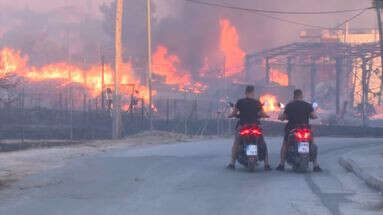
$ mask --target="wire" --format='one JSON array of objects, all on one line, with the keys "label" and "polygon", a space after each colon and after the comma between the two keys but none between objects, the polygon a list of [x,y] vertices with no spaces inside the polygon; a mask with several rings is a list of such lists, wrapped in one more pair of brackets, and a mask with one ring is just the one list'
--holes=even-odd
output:
[{"label": "wire", "polygon": [[197,0],[185,0],[185,1],[193,3],[198,4],[216,7],[231,9],[246,11],[250,12],[263,13],[275,14],[304,15],[313,15],[332,14],[347,13],[371,9],[375,8],[376,7],[371,7],[356,9],[341,10],[325,11],[287,11],[267,10],[250,8],[246,8],[216,3],[211,3],[203,1]]},{"label": "wire", "polygon": [[[251,12],[256,15],[276,20],[278,21],[296,25],[299,25],[312,28],[327,29],[337,29],[342,26],[346,23],[356,18],[364,13],[365,11],[375,7],[371,7],[362,9],[347,10],[339,11],[333,11],[311,12],[297,12],[277,11],[263,10],[253,9],[249,9],[231,6],[213,3],[210,3],[197,0],[185,0],[185,1],[193,3],[206,5],[209,6],[225,8],[230,9],[240,10],[244,11]],[[346,12],[351,12],[353,11],[360,11],[360,12],[348,19],[343,22],[335,27],[329,27],[309,24],[292,20],[287,19],[270,15],[264,13],[287,14],[326,14]]]},{"label": "wire", "polygon": [[254,14],[256,15],[272,19],[277,20],[281,22],[289,23],[292,24],[299,25],[307,27],[314,28],[329,29],[329,27],[322,26],[309,24],[295,21],[282,18],[265,14],[257,13]]},{"label": "wire", "polygon": [[347,19],[343,22],[335,27],[334,29],[337,29],[347,23],[353,20],[363,14],[367,9],[365,9],[361,11],[360,12],[353,16],[348,19]]}]

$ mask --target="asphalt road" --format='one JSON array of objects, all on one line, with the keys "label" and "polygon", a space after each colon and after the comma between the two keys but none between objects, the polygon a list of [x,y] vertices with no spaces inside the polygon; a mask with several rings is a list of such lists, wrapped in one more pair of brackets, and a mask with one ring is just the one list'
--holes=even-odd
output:
[{"label": "asphalt road", "polygon": [[[0,191],[0,215],[7,215],[112,215],[186,215],[226,215],[257,214],[261,215],[276,214],[307,214],[314,215],[339,214],[356,215],[383,214],[383,210],[375,207],[383,198],[350,173],[347,172],[338,165],[339,156],[358,147],[369,147],[376,144],[382,144],[383,139],[357,139],[317,138],[320,152],[320,160],[324,173],[295,174],[289,169],[284,172],[273,171],[264,173],[262,166],[254,173],[249,173],[239,166],[235,172],[224,169],[229,159],[229,154],[232,140],[225,139],[138,148],[124,151],[113,151],[93,156],[74,159],[63,167],[43,172],[27,177]],[[277,165],[281,138],[267,138],[273,167]]]}]

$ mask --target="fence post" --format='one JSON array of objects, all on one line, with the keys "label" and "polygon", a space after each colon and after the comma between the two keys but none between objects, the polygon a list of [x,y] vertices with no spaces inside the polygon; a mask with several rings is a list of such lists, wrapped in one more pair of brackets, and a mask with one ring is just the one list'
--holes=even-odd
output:
[{"label": "fence post", "polygon": [[167,98],[166,105],[166,123],[168,126],[169,122],[169,111],[170,113],[169,106],[169,98]]},{"label": "fence post", "polygon": [[144,128],[144,110],[145,102],[143,97],[141,100],[141,125],[142,131]]}]

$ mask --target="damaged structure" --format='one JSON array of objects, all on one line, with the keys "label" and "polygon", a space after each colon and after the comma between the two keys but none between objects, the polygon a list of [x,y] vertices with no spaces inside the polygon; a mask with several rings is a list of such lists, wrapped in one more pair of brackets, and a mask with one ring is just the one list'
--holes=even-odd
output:
[{"label": "damaged structure", "polygon": [[319,102],[323,108],[334,112],[338,115],[343,114],[341,104],[345,104],[350,108],[358,108],[363,119],[365,120],[370,106],[379,107],[381,101],[382,85],[382,73],[380,67],[380,49],[375,29],[367,31],[361,31],[353,34],[348,31],[342,34],[341,31],[323,31],[316,35],[308,32],[301,32],[301,38],[306,41],[298,42],[246,55],[245,72],[246,79],[254,79],[254,73],[259,74],[259,70],[263,70],[264,80],[268,83],[273,82],[271,74],[275,70],[286,75],[288,80],[287,84],[302,89],[307,92],[312,102]]}]

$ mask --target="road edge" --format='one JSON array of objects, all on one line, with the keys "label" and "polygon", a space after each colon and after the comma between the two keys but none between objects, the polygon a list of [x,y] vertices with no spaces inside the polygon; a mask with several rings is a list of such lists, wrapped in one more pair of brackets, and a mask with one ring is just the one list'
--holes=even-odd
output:
[{"label": "road edge", "polygon": [[370,187],[380,192],[383,192],[383,180],[376,177],[375,177],[362,169],[356,162],[349,158],[346,158],[342,156],[339,160],[338,163],[344,168],[349,171],[353,172],[357,177],[361,179]]}]

